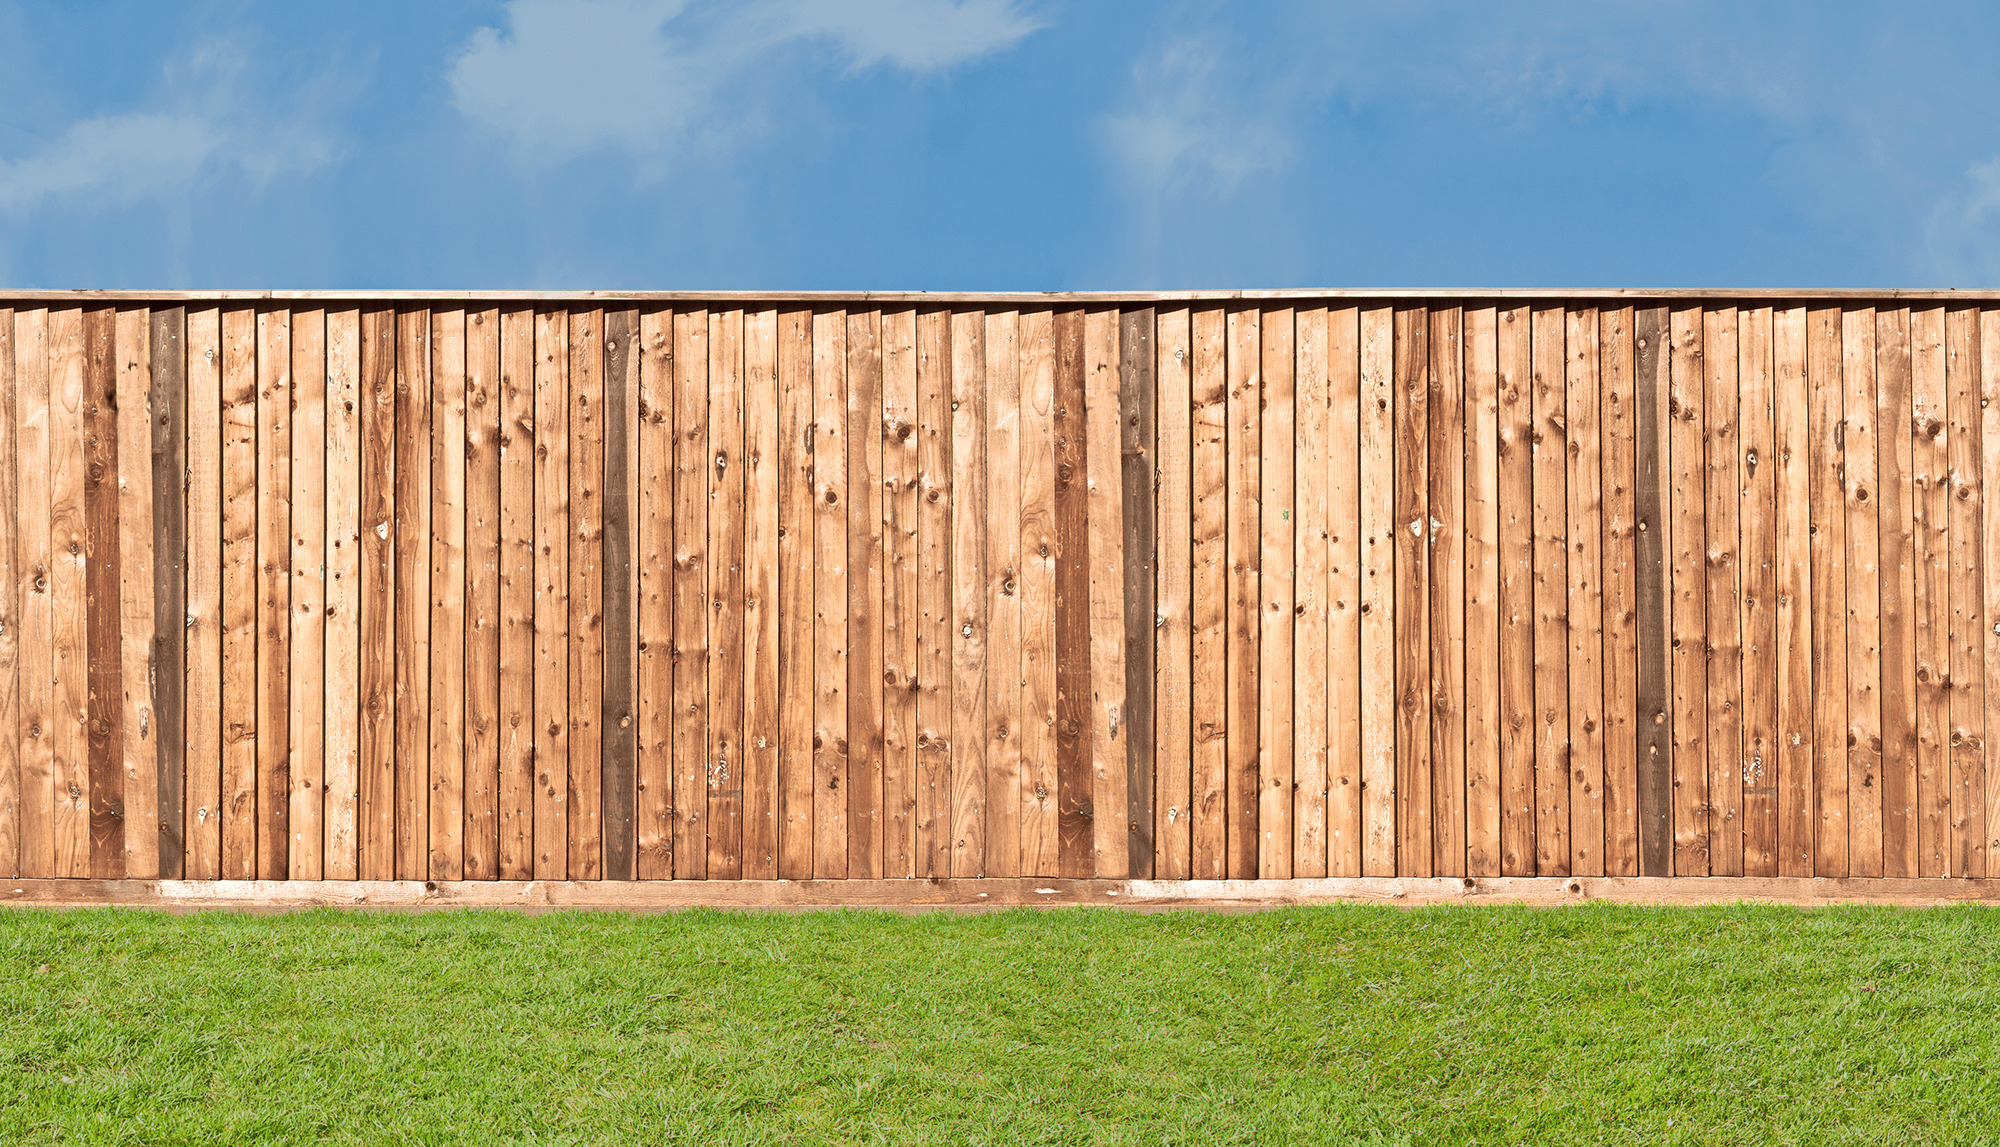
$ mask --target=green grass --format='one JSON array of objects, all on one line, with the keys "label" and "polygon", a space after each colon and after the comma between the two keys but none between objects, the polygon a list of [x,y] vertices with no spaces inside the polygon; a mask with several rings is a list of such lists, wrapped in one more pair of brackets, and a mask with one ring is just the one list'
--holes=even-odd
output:
[{"label": "green grass", "polygon": [[0,912],[0,1142],[710,1143],[775,1142],[1215,1143],[1220,1142],[1737,1143],[1990,1142],[2000,1138],[2000,912],[1976,910],[1583,907],[1556,910],[1330,907],[1230,916],[1081,910],[911,917],[851,912],[780,915],[427,914],[170,915],[118,910]]}]

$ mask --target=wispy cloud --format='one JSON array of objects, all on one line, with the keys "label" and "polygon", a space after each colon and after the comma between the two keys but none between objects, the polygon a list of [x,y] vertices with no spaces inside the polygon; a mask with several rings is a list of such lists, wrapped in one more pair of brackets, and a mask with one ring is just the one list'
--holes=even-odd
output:
[{"label": "wispy cloud", "polygon": [[657,171],[668,153],[701,129],[729,115],[716,99],[718,90],[789,41],[828,42],[855,71],[884,64],[912,72],[936,72],[1007,48],[1043,25],[1010,0],[761,0],[726,11],[690,6],[680,0],[514,0],[506,6],[506,29],[480,28],[456,53],[447,72],[455,103],[462,113],[510,138],[524,162],[549,164],[606,147],[621,148]]}]

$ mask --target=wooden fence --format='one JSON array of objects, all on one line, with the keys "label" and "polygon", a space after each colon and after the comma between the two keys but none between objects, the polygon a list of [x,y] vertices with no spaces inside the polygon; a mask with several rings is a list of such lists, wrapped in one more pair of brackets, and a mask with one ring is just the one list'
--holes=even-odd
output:
[{"label": "wooden fence", "polygon": [[1776,296],[1742,292],[1577,296],[191,296],[40,293],[0,305],[0,872],[23,877],[532,880],[1083,876],[1182,878],[1499,875],[1986,876],[1989,832],[2000,832],[2000,771],[1988,783],[1986,729],[2000,736],[2000,571],[2000,529],[1981,492],[2000,477],[2000,298],[1951,294]]}]

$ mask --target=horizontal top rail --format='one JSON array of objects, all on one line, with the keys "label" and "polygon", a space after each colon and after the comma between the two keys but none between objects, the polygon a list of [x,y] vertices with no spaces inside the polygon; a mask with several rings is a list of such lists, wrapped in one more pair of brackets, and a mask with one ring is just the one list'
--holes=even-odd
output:
[{"label": "horizontal top rail", "polygon": [[1940,288],[1378,288],[1353,289],[1301,288],[1261,290],[979,292],[885,291],[738,291],[338,290],[207,290],[0,289],[0,303],[86,301],[143,303],[197,301],[238,302],[277,301],[427,302],[442,301],[589,303],[628,302],[754,302],[852,305],[857,303],[954,304],[1050,304],[1115,305],[1179,302],[1260,302],[1294,300],[1482,300],[1486,299],[1563,300],[1932,300],[2000,301],[2000,290]]}]

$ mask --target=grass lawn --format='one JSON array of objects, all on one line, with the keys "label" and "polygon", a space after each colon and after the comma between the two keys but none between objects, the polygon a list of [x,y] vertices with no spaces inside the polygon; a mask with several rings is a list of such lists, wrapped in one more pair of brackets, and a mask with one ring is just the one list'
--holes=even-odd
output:
[{"label": "grass lawn", "polygon": [[1976,910],[1590,907],[1557,909],[1321,907],[1232,916],[1076,910],[957,915],[676,913],[171,915],[127,910],[0,911],[0,1142],[693,1143],[793,1142],[1196,1143],[1237,1142],[1717,1143],[1990,1142],[2000,1138],[2000,911]]}]

